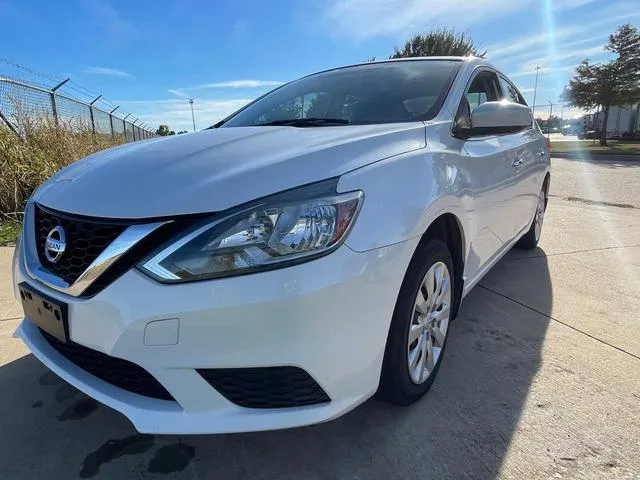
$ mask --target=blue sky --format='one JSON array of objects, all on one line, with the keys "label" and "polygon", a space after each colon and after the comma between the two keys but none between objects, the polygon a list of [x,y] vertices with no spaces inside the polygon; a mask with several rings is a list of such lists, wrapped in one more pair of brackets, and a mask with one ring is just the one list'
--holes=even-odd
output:
[{"label": "blue sky", "polygon": [[[536,66],[541,67],[536,104],[557,100],[575,65],[585,58],[602,62],[610,56],[603,48],[609,34],[623,23],[639,24],[640,12],[637,0],[281,0],[266,1],[246,0],[191,1],[187,0],[74,0],[53,2],[49,0],[0,0],[0,22],[3,32],[3,46],[0,57],[57,77],[70,77],[77,84],[97,92],[154,127],[163,122],[175,130],[191,129],[191,116],[187,99],[194,97],[198,129],[211,124],[273,86],[322,69],[364,61],[370,57],[385,58],[410,35],[439,26],[449,26],[468,33],[488,51],[487,58],[512,77],[531,104]],[[0,61],[0,75],[8,65]],[[50,80],[40,79],[41,83],[52,84]]]}]

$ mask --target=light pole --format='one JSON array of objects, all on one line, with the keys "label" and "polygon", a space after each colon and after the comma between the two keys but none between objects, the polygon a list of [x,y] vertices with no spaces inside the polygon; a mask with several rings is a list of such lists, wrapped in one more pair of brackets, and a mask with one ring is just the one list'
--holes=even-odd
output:
[{"label": "light pole", "polygon": [[533,107],[532,114],[535,115],[536,101],[537,91],[538,79],[540,67],[538,65],[536,68],[536,74],[535,81],[534,90]]},{"label": "light pole", "polygon": [[553,102],[552,104],[551,100],[548,100],[550,107],[549,119],[547,123],[547,138],[550,138],[551,124],[551,120],[553,109]]},{"label": "light pole", "polygon": [[196,129],[194,113],[194,109],[193,106],[194,102],[193,98],[189,98],[189,103],[191,107],[192,118],[193,126],[193,130],[195,133]]}]

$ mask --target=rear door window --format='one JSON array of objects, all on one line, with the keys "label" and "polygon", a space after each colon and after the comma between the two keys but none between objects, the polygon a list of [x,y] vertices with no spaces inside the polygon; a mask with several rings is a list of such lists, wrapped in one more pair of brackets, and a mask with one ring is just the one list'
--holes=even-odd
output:
[{"label": "rear door window", "polygon": [[527,105],[524,99],[520,94],[514,85],[504,77],[500,76],[499,78],[502,91],[502,98],[511,102],[518,103],[523,105]]}]

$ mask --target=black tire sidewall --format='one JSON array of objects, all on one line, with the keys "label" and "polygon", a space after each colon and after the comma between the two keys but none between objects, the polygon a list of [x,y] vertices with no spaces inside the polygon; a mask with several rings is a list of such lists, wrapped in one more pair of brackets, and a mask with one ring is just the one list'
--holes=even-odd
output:
[{"label": "black tire sidewall", "polygon": [[[437,362],[427,381],[421,384],[415,384],[411,379],[407,360],[408,336],[416,297],[423,278],[434,263],[441,261],[446,265],[451,281],[455,282],[454,272],[452,259],[446,244],[439,240],[428,240],[414,255],[406,274],[396,303],[388,337],[381,378],[381,395],[394,403],[409,404],[414,402],[424,395],[431,386],[437,374],[444,355],[448,338],[448,332]],[[455,300],[453,294],[455,290],[452,284],[452,304]]]},{"label": "black tire sidewall", "polygon": [[[538,221],[537,212],[538,207],[536,203],[536,209],[534,212],[534,216],[533,221],[529,229],[526,234],[521,237],[518,241],[515,246],[520,249],[532,249],[536,248],[540,238],[536,239],[535,230]],[[547,208],[548,200],[548,193],[544,187],[540,194],[544,194],[545,198],[545,213]]]}]

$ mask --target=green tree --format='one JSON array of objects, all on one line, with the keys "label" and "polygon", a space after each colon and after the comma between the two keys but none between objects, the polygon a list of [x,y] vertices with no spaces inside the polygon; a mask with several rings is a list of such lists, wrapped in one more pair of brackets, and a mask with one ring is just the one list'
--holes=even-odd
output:
[{"label": "green tree", "polygon": [[160,125],[156,131],[156,134],[160,136],[166,136],[170,135],[170,131],[171,132],[168,126],[169,125]]},{"label": "green tree", "polygon": [[480,49],[467,34],[458,32],[449,28],[438,28],[424,35],[415,35],[410,38],[401,49],[395,47],[393,53],[390,58],[397,58],[427,56],[470,56],[485,57],[486,51],[481,51]]},{"label": "green tree", "polygon": [[602,110],[603,120],[600,136],[600,145],[607,146],[606,129],[609,116],[610,107],[634,103],[640,99],[640,32],[633,26],[627,24],[620,27],[610,36],[606,49],[618,56],[614,59],[604,64],[592,64],[586,59],[576,68],[576,72],[565,92],[565,97],[572,105],[585,109],[589,109],[600,106]]}]

